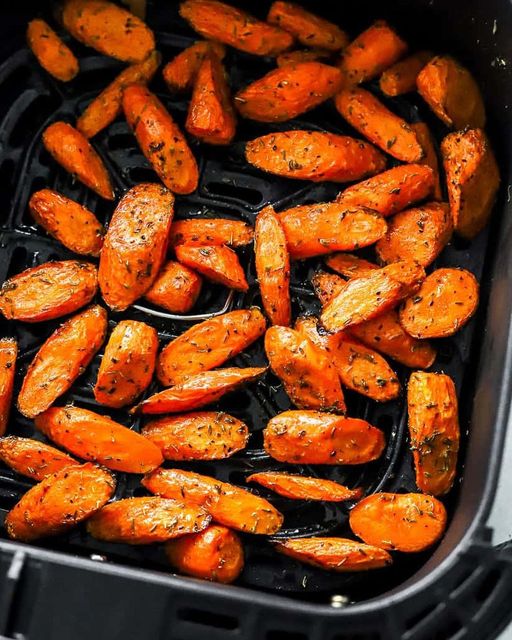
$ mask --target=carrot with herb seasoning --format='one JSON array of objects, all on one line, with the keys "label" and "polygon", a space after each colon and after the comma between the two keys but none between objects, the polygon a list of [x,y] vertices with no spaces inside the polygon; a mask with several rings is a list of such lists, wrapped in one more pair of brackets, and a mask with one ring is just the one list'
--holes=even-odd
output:
[{"label": "carrot with herb seasoning", "polygon": [[7,429],[11,409],[17,358],[18,352],[18,345],[16,340],[12,338],[0,338],[0,436],[4,435]]},{"label": "carrot with herb seasoning", "polygon": [[248,224],[239,220],[234,220],[226,218],[190,218],[192,219],[178,220],[173,222],[170,235],[170,245],[173,247],[180,244],[184,244],[192,246],[217,245],[227,245],[233,247],[239,247],[247,245],[251,243],[254,235],[253,228]]},{"label": "carrot with herb seasoning", "polygon": [[235,290],[245,292],[249,289],[243,268],[236,253],[228,247],[223,245],[192,246],[187,244],[180,244],[175,247],[176,256],[179,262],[192,269],[198,272],[209,280]]},{"label": "carrot with herb seasoning", "polygon": [[38,481],[42,480],[66,467],[79,465],[80,463],[68,455],[49,445],[33,439],[13,436],[9,436],[0,439],[0,460],[16,472]]},{"label": "carrot with herb seasoning", "polygon": [[163,68],[162,74],[167,86],[171,92],[181,92],[192,90],[200,67],[207,53],[212,52],[221,60],[224,58],[226,51],[224,45],[219,42],[209,41],[199,41],[182,51]]},{"label": "carrot with herb seasoning", "polygon": [[430,51],[419,51],[387,68],[380,77],[379,84],[381,91],[388,96],[395,97],[403,94],[412,92],[416,90],[416,84],[417,76],[423,68],[434,56]]},{"label": "carrot with herb seasoning", "polygon": [[338,483],[328,480],[320,478],[297,475],[293,475],[282,472],[258,472],[247,477],[246,482],[254,482],[286,498],[298,500],[340,502],[359,499],[362,494],[362,489],[356,489],[352,490]]},{"label": "carrot with herb seasoning", "polygon": [[440,201],[443,199],[442,194],[438,159],[433,137],[427,124],[423,122],[411,123],[410,126],[416,134],[418,140],[424,151],[424,156],[420,163],[432,169],[434,178],[433,199]]},{"label": "carrot with herb seasoning", "polygon": [[195,304],[201,292],[203,279],[194,271],[176,261],[169,260],[161,269],[152,285],[144,295],[146,300],[155,305],[163,308],[172,313],[181,314],[187,313]]},{"label": "carrot with herb seasoning", "polygon": [[319,49],[310,49],[306,50],[296,50],[280,54],[276,59],[277,66],[282,67],[290,65],[295,65],[299,63],[316,61],[320,62],[322,61],[326,62],[331,55],[331,52]]},{"label": "carrot with herb seasoning", "polygon": [[62,82],[69,82],[79,73],[79,64],[77,59],[73,53],[49,25],[44,20],[38,19],[30,20],[27,30],[27,38],[28,44],[41,66],[51,75]]},{"label": "carrot with herb seasoning", "polygon": [[352,254],[340,252],[332,255],[325,258],[325,264],[333,270],[347,279],[355,278],[365,276],[379,268],[378,265]]}]

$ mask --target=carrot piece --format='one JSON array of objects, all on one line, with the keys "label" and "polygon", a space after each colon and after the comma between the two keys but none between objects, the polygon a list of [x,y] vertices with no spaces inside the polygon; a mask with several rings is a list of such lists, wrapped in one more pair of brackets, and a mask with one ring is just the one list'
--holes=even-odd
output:
[{"label": "carrot piece", "polygon": [[328,537],[288,539],[275,545],[277,551],[302,562],[319,568],[337,572],[348,572],[363,571],[385,567],[392,563],[392,558],[386,551],[377,547],[360,543],[349,539]]},{"label": "carrot piece", "polygon": [[332,97],[340,90],[342,82],[341,72],[335,67],[318,62],[311,61],[276,68],[238,92],[235,98],[235,104],[242,117],[262,122],[284,122],[292,119],[312,109]]},{"label": "carrot piece", "polygon": [[385,217],[392,215],[429,196],[434,188],[434,174],[430,167],[417,164],[409,164],[395,167],[363,182],[349,187],[338,195],[337,201],[348,207],[367,207],[376,211]]},{"label": "carrot piece", "polygon": [[286,411],[272,418],[263,431],[265,452],[277,461],[293,464],[323,464],[330,465],[345,464],[349,465],[366,463],[378,459],[382,453],[385,445],[384,433],[363,420],[314,411]]},{"label": "carrot piece", "polygon": [[265,336],[265,349],[272,371],[281,381],[286,392],[295,406],[306,409],[314,409],[324,411],[345,412],[346,408],[344,399],[338,376],[330,358],[306,337],[297,331],[286,327],[279,327],[275,326],[268,329]]},{"label": "carrot piece", "polygon": [[458,268],[444,268],[435,270],[424,281],[413,297],[408,298],[400,311],[400,322],[405,330],[412,336],[419,339],[448,337],[454,334],[464,326],[474,314],[478,305],[479,297],[479,285],[473,274],[466,270]]},{"label": "carrot piece", "polygon": [[377,21],[363,32],[345,48],[342,54],[339,66],[349,84],[358,84],[375,78],[401,58],[407,52],[407,45],[385,21]]},{"label": "carrot piece", "polygon": [[294,65],[305,62],[324,61],[330,58],[331,52],[320,49],[310,49],[308,50],[296,50],[288,52],[285,52],[276,57],[276,62],[278,67],[282,67],[290,65]]},{"label": "carrot piece", "polygon": [[248,162],[263,171],[288,178],[318,182],[328,181],[347,182],[361,179],[380,172],[385,168],[386,158],[372,146],[354,138],[316,131],[291,130],[268,134],[248,142],[245,149],[245,155]]},{"label": "carrot piece", "polygon": [[336,253],[326,258],[325,261],[326,265],[343,276],[348,279],[360,277],[364,277],[379,268],[376,264],[370,262],[355,255],[346,253]]},{"label": "carrot piece", "polygon": [[386,235],[376,243],[376,252],[381,262],[385,264],[406,260],[412,261],[414,260],[424,267],[429,266],[439,255],[451,238],[454,223],[447,203],[431,202],[419,207],[409,209],[396,214],[390,221]]},{"label": "carrot piece", "polygon": [[408,163],[414,163],[420,161],[424,154],[423,149],[419,142],[415,132],[407,122],[389,110],[370,92],[361,88],[354,88],[341,91],[335,96],[335,107],[346,121],[360,133],[377,146],[395,158]]},{"label": "carrot piece", "polygon": [[19,411],[26,417],[33,418],[50,407],[56,399],[68,391],[78,376],[82,374],[103,343],[107,328],[107,315],[104,309],[96,305],[78,314],[65,322],[45,341],[28,367],[17,401]]},{"label": "carrot piece", "polygon": [[176,256],[179,262],[196,271],[208,279],[214,282],[235,290],[245,292],[249,289],[243,268],[236,253],[226,246],[213,245],[195,246],[180,244],[175,247]]},{"label": "carrot piece", "polygon": [[58,164],[89,188],[105,199],[114,200],[114,193],[109,174],[101,158],[80,131],[65,122],[59,121],[48,126],[43,133],[43,144],[47,150]]},{"label": "carrot piece", "polygon": [[159,468],[145,476],[141,483],[152,493],[168,498],[177,498],[182,500],[187,504],[197,505],[205,508],[218,523],[237,530],[255,534],[269,535],[275,533],[281,528],[283,517],[268,501],[240,487],[206,476],[196,473],[179,469],[167,469]]},{"label": "carrot piece", "polygon": [[385,94],[393,97],[416,91],[416,80],[418,75],[423,68],[434,56],[430,51],[420,51],[400,61],[385,70],[381,76],[379,82],[381,91]]},{"label": "carrot piece", "polygon": [[228,245],[234,247],[244,246],[251,243],[253,239],[253,228],[248,224],[242,221],[223,218],[193,218],[195,219],[178,220],[173,222],[170,237],[170,245],[174,247],[179,244],[185,244],[193,246],[210,245]]},{"label": "carrot piece", "polygon": [[261,472],[250,475],[246,480],[248,482],[254,482],[283,496],[290,499],[305,500],[314,500],[334,502],[340,502],[350,500],[356,500],[360,498],[362,494],[362,489],[356,489],[352,490],[338,483],[328,480],[315,477],[309,477],[297,475],[293,475],[281,472]]},{"label": "carrot piece", "polygon": [[192,375],[210,370],[220,366],[243,351],[265,333],[266,321],[258,308],[252,308],[233,311],[211,318],[193,326],[167,344],[158,357],[157,376],[162,385],[169,386],[181,383],[188,379]]},{"label": "carrot piece", "polygon": [[156,278],[165,258],[174,207],[174,195],[160,184],[141,183],[128,191],[119,202],[111,219],[101,252],[98,276],[99,284],[103,298],[110,308],[116,311],[122,311],[148,291]]},{"label": "carrot piece", "polygon": [[371,245],[384,236],[387,229],[387,225],[384,219],[378,213],[366,208],[347,207],[344,203],[330,202],[311,205],[300,205],[279,213],[279,219],[284,230],[291,259],[295,260],[304,259],[337,251],[351,250]]},{"label": "carrot piece", "polygon": [[43,189],[32,194],[29,203],[30,212],[35,221],[40,225],[52,236],[73,252],[83,255],[98,257],[103,243],[104,228],[99,222],[94,214],[82,205],[50,189]]},{"label": "carrot piece", "polygon": [[377,546],[383,549],[407,552],[417,552],[425,550],[439,540],[445,531],[447,517],[446,510],[442,503],[435,498],[417,493],[400,494],[388,493],[376,493],[361,500],[350,512],[349,522],[352,530],[358,537],[368,544]]},{"label": "carrot piece", "polygon": [[95,266],[89,263],[72,260],[67,261],[49,262],[26,270],[10,278],[4,282],[0,290],[0,310],[7,319],[28,322],[38,322],[58,318],[73,312],[89,303],[97,292],[97,271]]},{"label": "carrot piece", "polygon": [[16,360],[18,352],[18,346],[16,340],[9,338],[0,338],[0,436],[4,435],[7,429],[12,401],[16,364]]},{"label": "carrot piece", "polygon": [[178,126],[158,98],[143,85],[131,85],[124,90],[122,103],[125,116],[133,132],[144,155],[166,187],[178,194],[191,194],[198,186],[198,166],[185,138]]},{"label": "carrot piece", "polygon": [[313,289],[320,302],[323,307],[335,298],[345,287],[346,283],[343,279],[336,275],[321,271],[317,271],[312,278]]},{"label": "carrot piece", "polygon": [[9,436],[0,439],[0,460],[16,472],[29,477],[35,480],[40,481],[66,467],[80,465],[77,461],[66,454],[45,443],[33,439],[13,436]]},{"label": "carrot piece", "polygon": [[181,413],[202,407],[218,400],[223,396],[243,385],[257,380],[266,371],[265,367],[256,367],[238,368],[234,367],[199,373],[192,375],[185,381],[150,397],[131,410],[131,413],[153,414],[170,413]]},{"label": "carrot piece", "polygon": [[65,0],[61,16],[64,27],[80,42],[95,49],[105,55],[113,57],[125,62],[137,63],[145,60],[155,47],[155,40],[152,32],[143,21],[128,11],[111,2],[104,0]]},{"label": "carrot piece", "polygon": [[171,92],[182,92],[192,90],[200,67],[207,53],[212,52],[221,60],[224,58],[226,51],[224,45],[218,42],[199,41],[182,51],[165,66],[162,71],[163,78]]},{"label": "carrot piece", "polygon": [[226,458],[245,448],[249,437],[248,427],[241,421],[223,412],[196,412],[177,416],[169,416],[147,423],[140,432],[158,447],[166,460],[217,460]]},{"label": "carrot piece", "polygon": [[147,84],[154,76],[161,62],[161,55],[154,50],[148,58],[140,63],[132,65],[125,69],[95,98],[89,104],[77,120],[76,127],[88,140],[110,125],[122,113],[122,98],[124,89],[133,84]]},{"label": "carrot piece", "polygon": [[169,542],[165,546],[165,551],[170,563],[181,572],[187,575],[202,579],[228,584],[237,579],[244,566],[244,556],[242,543],[238,535],[226,527],[219,525],[211,525],[201,532],[191,534]]},{"label": "carrot piece", "polygon": [[255,229],[255,265],[264,309],[272,325],[288,326],[291,321],[291,301],[289,288],[290,282],[290,257],[288,252],[284,230],[282,225],[272,206],[268,205],[257,215]]},{"label": "carrot piece", "polygon": [[477,127],[484,128],[486,119],[484,103],[478,85],[469,71],[450,56],[436,56],[422,69],[417,78],[417,87],[420,94],[432,110],[447,126],[462,129],[466,127]]},{"label": "carrot piece", "polygon": [[216,0],[186,0],[180,3],[179,13],[191,26],[194,30],[206,38],[219,41],[245,52],[265,56],[274,56],[291,47],[293,40],[292,35],[279,28],[258,20],[246,12]]},{"label": "carrot piece", "polygon": [[68,466],[47,477],[29,490],[6,516],[5,525],[9,537],[28,542],[39,538],[61,534],[88,518],[97,511],[112,497],[116,485],[115,480],[108,471],[89,463],[81,465]]},{"label": "carrot piece", "polygon": [[431,168],[434,175],[434,181],[433,198],[436,200],[442,200],[442,193],[440,179],[439,166],[438,159],[433,137],[427,124],[421,122],[410,124],[410,126],[416,134],[418,140],[424,151],[424,156],[420,163]]},{"label": "carrot piece", "polygon": [[68,82],[74,78],[79,72],[79,64],[77,59],[73,53],[49,25],[44,20],[38,19],[30,20],[27,30],[27,38],[28,44],[41,66],[51,75],[62,82]]},{"label": "carrot piece", "polygon": [[499,170],[492,149],[484,132],[480,130],[468,130],[448,135],[441,144],[441,149],[446,176],[450,208],[456,231],[465,238],[472,239],[485,227],[491,214],[500,182]]},{"label": "carrot piece", "polygon": [[173,313],[183,314],[188,312],[195,304],[200,294],[202,287],[202,278],[191,269],[175,261],[171,260],[166,263],[159,272],[155,280],[149,289],[144,295],[145,299],[154,305],[159,306]]}]

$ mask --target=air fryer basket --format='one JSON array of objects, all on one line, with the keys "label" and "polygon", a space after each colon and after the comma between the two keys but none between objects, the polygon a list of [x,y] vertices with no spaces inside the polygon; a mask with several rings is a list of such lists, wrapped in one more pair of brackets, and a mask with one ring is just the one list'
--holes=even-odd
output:
[{"label": "air fryer basket", "polygon": [[[462,429],[465,433],[457,485],[446,501],[451,521],[446,537],[433,553],[396,556],[393,567],[375,573],[335,575],[309,568],[274,552],[268,542],[246,535],[246,568],[236,586],[223,588],[172,575],[159,548],[139,548],[101,543],[88,537],[82,529],[35,547],[0,540],[0,633],[29,640],[165,638],[180,640],[206,637],[274,640],[489,637],[507,615],[499,608],[512,586],[508,549],[492,549],[484,522],[493,497],[509,403],[510,348],[508,338],[512,299],[508,278],[512,242],[507,215],[511,134],[507,125],[508,100],[512,94],[508,36],[512,27],[512,7],[504,0],[477,2],[422,0],[381,3],[362,0],[355,6],[334,6],[329,2],[303,3],[356,34],[378,17],[389,19],[412,45],[455,54],[475,72],[486,96],[490,133],[502,169],[503,187],[491,227],[470,244],[454,238],[436,265],[460,265],[472,271],[482,283],[482,301],[478,314],[460,334],[439,344],[439,355],[434,369],[452,375],[459,391]],[[23,41],[26,20],[38,11],[28,2],[18,2],[18,10],[3,11],[0,29],[3,64],[0,70],[0,197],[3,212],[0,233],[0,280],[47,260],[68,258],[72,255],[34,226],[26,206],[31,193],[48,185],[87,205],[107,222],[113,208],[76,183],[48,157],[41,144],[41,130],[57,119],[73,121],[92,97],[118,73],[121,65],[72,42],[80,58],[81,73],[69,86],[56,83],[35,64]],[[177,201],[176,217],[219,214],[253,222],[257,212],[270,201],[278,210],[297,204],[329,200],[337,194],[340,186],[286,181],[254,171],[243,161],[243,142],[269,130],[269,125],[241,122],[235,144],[225,150],[193,144],[202,172],[198,191]],[[388,444],[381,460],[361,467],[301,468],[307,472],[365,488],[365,492],[416,490],[407,440],[404,398],[382,406],[348,394],[349,414],[365,418],[385,430]],[[284,468],[268,458],[261,447],[261,431],[269,417],[290,406],[277,380],[269,374],[264,382],[227,397],[219,406],[247,422],[252,432],[249,449],[226,461],[184,466],[240,485],[252,470]],[[118,195],[138,182],[157,180],[121,118],[93,140],[114,177]],[[278,537],[324,534],[342,535],[347,531],[347,505],[292,503],[261,491],[286,513],[285,527]],[[177,2],[154,0],[148,4],[148,22],[155,31],[164,62],[197,38],[177,15]],[[193,315],[259,304],[249,250],[241,256],[249,268],[250,293],[230,296],[221,287],[206,287]],[[17,335],[20,345],[19,385],[29,360],[58,322],[39,325],[2,324],[2,334]],[[318,310],[309,281],[320,262],[294,265],[292,290],[295,313]],[[272,64],[231,50],[226,59],[234,89],[263,74]],[[182,332],[191,321],[163,319],[152,314],[149,303],[113,317],[112,324],[126,317],[155,325],[163,342]],[[270,129],[309,128],[351,133],[331,106],[326,105],[295,121]],[[0,512],[3,517],[31,483],[2,467],[0,471]],[[440,140],[445,131],[418,98],[389,100],[391,107],[412,121],[426,119]],[[65,399],[103,413],[91,394],[99,361],[99,357]],[[187,100],[171,98],[159,79],[152,85],[181,125],[186,114]],[[116,498],[143,494],[138,478],[120,474]],[[31,422],[14,413],[9,432],[35,436]],[[237,365],[265,362],[260,344],[234,360]],[[242,3],[261,16],[269,3]],[[107,411],[114,419],[131,424],[123,412]],[[402,385],[408,372],[397,368]]]}]

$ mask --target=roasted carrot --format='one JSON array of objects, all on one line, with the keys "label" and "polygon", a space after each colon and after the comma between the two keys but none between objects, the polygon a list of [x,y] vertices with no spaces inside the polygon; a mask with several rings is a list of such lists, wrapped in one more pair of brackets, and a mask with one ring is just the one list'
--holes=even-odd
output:
[{"label": "roasted carrot", "polygon": [[11,538],[28,542],[39,538],[61,534],[91,516],[103,506],[112,496],[116,485],[114,478],[105,470],[93,464],[87,463],[82,465],[66,467],[44,479],[28,491],[7,515],[5,521],[5,526],[8,534]]},{"label": "roasted carrot", "polygon": [[423,122],[409,124],[416,134],[418,140],[423,149],[424,155],[420,163],[432,169],[434,176],[434,181],[433,198],[436,200],[442,200],[442,193],[440,179],[438,159],[433,137],[427,124]]},{"label": "roasted carrot", "polygon": [[372,146],[350,137],[315,131],[289,130],[291,131],[271,133],[255,139],[246,144],[245,155],[248,162],[261,170],[277,175],[289,178],[317,182],[327,181],[342,182],[355,181],[380,172],[385,168],[386,158]]},{"label": "roasted carrot", "polygon": [[18,355],[18,346],[16,340],[11,338],[1,338],[0,341],[0,436],[4,435],[7,429],[10,413],[12,401],[17,353]]},{"label": "roasted carrot", "polygon": [[435,498],[417,493],[400,494],[388,493],[376,493],[361,500],[350,512],[349,520],[352,531],[367,544],[374,545],[383,549],[407,552],[417,552],[422,551],[437,542],[444,532],[447,518],[445,507]]},{"label": "roasted carrot", "polygon": [[245,448],[249,437],[249,431],[247,425],[232,416],[222,412],[197,412],[176,416],[169,416],[149,422],[140,432],[160,449],[165,459],[170,460],[211,460],[224,459]]},{"label": "roasted carrot", "polygon": [[425,279],[414,295],[408,298],[400,311],[400,322],[406,331],[412,336],[419,339],[449,337],[462,328],[474,314],[478,305],[479,297],[479,285],[473,274],[466,270],[459,268],[442,268],[434,271]]},{"label": "roasted carrot", "polygon": [[482,130],[474,129],[448,135],[441,144],[441,149],[446,176],[450,208],[456,231],[465,238],[472,239],[484,228],[487,223],[492,211],[500,181],[499,169],[488,139]]},{"label": "roasted carrot", "polygon": [[348,279],[366,276],[367,275],[379,268],[378,265],[352,254],[344,253],[340,252],[332,255],[325,258],[325,262],[330,268]]},{"label": "roasted carrot", "polygon": [[197,188],[198,180],[198,170],[197,163],[180,129],[158,98],[142,85],[131,85],[124,90],[122,103],[125,116],[134,133],[144,155],[166,187],[178,194],[189,194]]},{"label": "roasted carrot", "polygon": [[312,109],[332,97],[340,90],[342,81],[341,72],[335,67],[318,62],[310,61],[276,68],[238,92],[235,98],[235,104],[242,117],[262,122],[284,122],[292,119]]},{"label": "roasted carrot", "polygon": [[163,460],[160,450],[151,442],[139,434],[115,422],[109,418],[91,411],[70,405],[65,407],[53,407],[35,418],[36,427],[57,444],[80,458],[99,463],[111,469],[128,473],[146,473],[161,464]]},{"label": "roasted carrot", "polygon": [[258,20],[246,12],[216,0],[186,0],[181,2],[179,11],[181,16],[189,23],[194,30],[206,38],[218,41],[248,53],[265,56],[276,55],[291,47],[293,40],[292,35],[279,28]]},{"label": "roasted carrot", "polygon": [[195,304],[200,294],[202,287],[202,278],[191,269],[171,259],[162,267],[150,288],[144,295],[145,299],[155,305],[163,308],[172,313],[183,314],[188,312]]},{"label": "roasted carrot", "polygon": [[359,87],[340,91],[335,97],[335,106],[344,119],[355,129],[378,147],[397,159],[409,163],[414,163],[420,161],[424,154],[423,149],[419,142],[415,132],[407,122],[389,110],[372,94],[368,91]]},{"label": "roasted carrot", "polygon": [[236,290],[245,292],[249,289],[243,268],[236,253],[228,247],[223,245],[209,245],[197,246],[185,244],[180,244],[175,247],[176,256],[179,262],[196,271],[208,279],[214,282]]},{"label": "roasted carrot", "polygon": [[290,259],[283,227],[272,206],[268,205],[257,215],[255,229],[255,265],[264,309],[271,323],[275,325],[288,326],[291,321],[291,301],[289,288],[290,282]]},{"label": "roasted carrot", "polygon": [[352,490],[338,483],[328,480],[315,477],[310,477],[279,472],[261,472],[250,475],[246,480],[248,482],[254,482],[287,498],[302,500],[316,500],[334,502],[340,502],[350,500],[356,500],[360,498],[362,494],[362,489],[356,489]]},{"label": "roasted carrot", "polygon": [[253,239],[253,228],[248,224],[242,221],[223,218],[193,218],[195,219],[178,220],[173,222],[170,237],[170,245],[175,246],[179,244],[185,244],[194,246],[215,245],[228,245],[234,247],[244,246],[251,243]]},{"label": "roasted carrot", "polygon": [[434,56],[430,51],[420,51],[396,63],[384,71],[380,78],[379,82],[381,91],[385,94],[393,97],[412,92],[416,90],[416,80],[418,75],[423,68]]},{"label": "roasted carrot", "polygon": [[0,438],[0,460],[18,473],[39,481],[67,467],[80,465],[75,459],[47,444],[33,439],[13,436]]},{"label": "roasted carrot", "polygon": [[168,87],[171,92],[178,92],[190,90],[194,87],[197,74],[206,54],[212,51],[221,61],[225,55],[225,46],[218,42],[208,41],[199,41],[182,51],[163,68],[162,73],[164,79]]},{"label": "roasted carrot", "polygon": [[179,469],[167,469],[159,468],[143,477],[142,483],[150,492],[168,498],[176,498],[182,500],[187,504],[197,505],[205,508],[216,522],[231,528],[249,533],[269,535],[277,532],[282,525],[283,517],[268,501],[240,487],[206,476],[196,473]]},{"label": "roasted carrot", "polygon": [[73,312],[89,303],[97,292],[97,271],[95,266],[89,263],[71,260],[66,261],[50,262],[29,269],[8,279],[3,284],[0,290],[0,310],[7,319],[28,322],[37,322],[54,319]]},{"label": "roasted carrot", "polygon": [[73,53],[49,25],[43,19],[35,19],[29,22],[27,30],[27,38],[28,44],[41,66],[49,73],[60,81],[67,82],[71,80],[78,74],[79,68],[79,64],[77,59]]},{"label": "roasted carrot", "polygon": [[307,50],[296,50],[280,54],[276,59],[277,67],[282,67],[299,63],[317,61],[326,61],[331,56],[331,52],[319,49],[311,49]]},{"label": "roasted carrot", "polygon": [[170,541],[165,545],[165,552],[171,564],[181,572],[194,577],[227,584],[233,582],[239,575],[243,569],[244,559],[243,547],[240,539],[236,533],[221,525],[210,525],[201,532],[184,536],[176,540]]},{"label": "roasted carrot", "polygon": [[107,312],[101,307],[96,305],[78,314],[65,322],[45,341],[28,367],[17,401],[18,410],[27,417],[33,418],[50,407],[56,399],[68,391],[78,376],[83,373],[101,346],[105,338],[107,327]]},{"label": "roasted carrot", "polygon": [[99,284],[103,298],[110,308],[117,311],[124,310],[148,290],[156,278],[165,258],[174,207],[174,196],[169,190],[159,184],[141,183],[129,190],[119,202],[111,219],[101,252],[98,276]]},{"label": "roasted carrot", "polygon": [[103,243],[104,228],[93,213],[83,206],[57,192],[50,189],[43,189],[32,194],[29,203],[30,212],[35,221],[40,225],[51,235],[61,242],[65,247],[78,254],[98,257]]},{"label": "roasted carrot", "polygon": [[384,433],[363,420],[314,411],[286,411],[272,418],[263,431],[265,451],[275,460],[292,464],[323,464],[330,465],[345,464],[350,465],[367,463],[380,457],[385,445]]},{"label": "roasted carrot", "polygon": [[312,278],[312,283],[315,294],[323,307],[335,298],[346,286],[346,282],[340,277],[336,275],[322,271],[317,271]]}]

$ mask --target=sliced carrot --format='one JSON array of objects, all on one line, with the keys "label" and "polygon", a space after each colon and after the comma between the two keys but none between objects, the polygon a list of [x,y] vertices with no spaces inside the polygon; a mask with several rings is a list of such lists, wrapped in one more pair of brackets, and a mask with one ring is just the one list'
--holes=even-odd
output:
[{"label": "sliced carrot", "polygon": [[7,429],[11,409],[17,356],[18,352],[18,346],[16,340],[9,338],[1,338],[0,341],[0,436],[4,435]]},{"label": "sliced carrot", "polygon": [[423,68],[434,56],[430,51],[420,51],[396,63],[384,71],[379,82],[381,91],[385,94],[393,97],[412,92],[416,90],[416,80],[418,75]]},{"label": "sliced carrot", "polygon": [[436,200],[442,200],[442,194],[438,159],[433,137],[427,124],[422,122],[410,124],[410,126],[416,134],[418,140],[424,151],[424,156],[420,163],[432,169],[434,176],[434,181],[433,198]]},{"label": "sliced carrot", "polygon": [[342,252],[326,257],[325,262],[327,266],[348,279],[367,276],[373,271],[379,268],[376,264],[372,263],[353,254],[343,253]]},{"label": "sliced carrot", "polygon": [[225,57],[225,46],[218,42],[203,41],[199,41],[182,51],[163,68],[162,73],[164,79],[168,87],[171,92],[178,92],[190,90],[193,88],[198,72],[206,54],[211,51],[221,60]]},{"label": "sliced carrot", "polygon": [[236,290],[245,292],[249,289],[243,268],[236,253],[226,246],[213,245],[195,246],[180,244],[175,247],[176,256],[179,262],[196,271],[208,279],[214,282]]},{"label": "sliced carrot", "polygon": [[319,49],[311,49],[307,50],[296,50],[280,54],[276,59],[277,66],[282,67],[290,65],[295,65],[298,63],[316,61],[325,61],[331,56],[331,52]]},{"label": "sliced carrot", "polygon": [[188,312],[195,304],[200,294],[202,287],[202,278],[192,270],[176,261],[170,260],[162,267],[153,283],[148,291],[144,294],[144,298],[154,305],[159,306],[172,313],[183,314]]},{"label": "sliced carrot", "polygon": [[80,465],[73,458],[49,445],[33,439],[13,436],[0,438],[0,460],[18,473],[29,477],[35,480],[40,481],[66,467]]},{"label": "sliced carrot", "polygon": [[316,500],[334,502],[340,502],[350,500],[356,500],[360,498],[362,494],[362,489],[356,489],[352,490],[335,482],[321,478],[287,474],[282,472],[261,472],[250,475],[246,480],[248,482],[254,482],[287,498],[301,500]]},{"label": "sliced carrot", "polygon": [[312,282],[315,294],[318,297],[322,307],[326,305],[336,297],[346,286],[346,282],[340,277],[336,275],[318,270],[312,278]]},{"label": "sliced carrot", "polygon": [[192,219],[180,220],[174,221],[171,229],[170,240],[170,245],[175,246],[179,244],[185,244],[194,246],[211,245],[228,245],[234,247],[238,247],[247,245],[251,243],[254,235],[253,228],[248,224],[242,221],[223,218],[194,218]]},{"label": "sliced carrot", "polygon": [[77,59],[73,53],[49,25],[43,20],[39,19],[35,19],[29,22],[27,30],[27,38],[28,44],[37,59],[39,63],[46,71],[59,80],[67,82],[73,79],[79,73],[79,64]]}]

